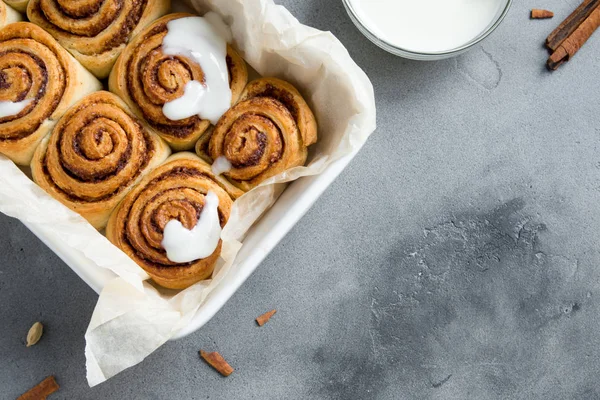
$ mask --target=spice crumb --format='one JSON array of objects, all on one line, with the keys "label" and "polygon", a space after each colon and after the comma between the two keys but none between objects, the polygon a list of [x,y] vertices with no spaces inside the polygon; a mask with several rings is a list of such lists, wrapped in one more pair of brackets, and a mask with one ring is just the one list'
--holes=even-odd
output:
[{"label": "spice crumb", "polygon": [[42,336],[43,332],[43,326],[40,322],[36,322],[30,329],[28,332],[27,337],[27,342],[26,347],[30,347],[38,343]]},{"label": "spice crumb", "polygon": [[541,9],[532,9],[530,15],[531,19],[546,19],[553,18],[554,14],[552,11]]},{"label": "spice crumb", "polygon": [[59,390],[59,386],[56,381],[54,376],[49,376],[37,385],[16,399],[19,400],[44,400],[53,393]]},{"label": "spice crumb", "polygon": [[211,366],[216,370],[222,375],[226,377],[230,375],[235,371],[227,362],[218,352],[214,352],[208,353],[202,350],[199,351],[201,357]]},{"label": "spice crumb", "polygon": [[272,310],[262,315],[257,318],[256,319],[257,324],[262,327],[264,325],[276,314],[277,310]]}]

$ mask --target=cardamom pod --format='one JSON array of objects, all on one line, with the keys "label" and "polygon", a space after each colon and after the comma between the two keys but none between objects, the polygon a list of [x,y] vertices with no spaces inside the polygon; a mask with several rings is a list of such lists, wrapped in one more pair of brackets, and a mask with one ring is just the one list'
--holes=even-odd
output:
[{"label": "cardamom pod", "polygon": [[40,322],[36,322],[30,329],[27,335],[27,347],[30,347],[34,345],[41,339],[43,332],[43,326]]}]

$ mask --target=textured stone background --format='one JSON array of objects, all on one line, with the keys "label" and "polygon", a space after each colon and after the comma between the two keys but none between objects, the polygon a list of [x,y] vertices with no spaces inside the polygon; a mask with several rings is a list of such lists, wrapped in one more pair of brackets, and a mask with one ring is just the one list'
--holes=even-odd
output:
[{"label": "textured stone background", "polygon": [[[83,338],[97,295],[18,222],[0,217],[0,398],[12,399],[48,374],[55,374],[63,389],[51,399],[581,399],[600,399],[599,239],[600,147],[600,32],[596,35],[572,61],[552,75],[545,70],[544,37],[578,5],[578,1],[515,2],[507,19],[490,39],[460,58],[433,63],[409,62],[384,53],[361,36],[347,17],[340,0],[281,0],[301,21],[336,34],[373,81],[377,97],[379,129],[357,158],[209,325],[187,338],[164,346],[142,364],[93,389],[86,387]],[[230,378],[224,380],[197,358],[199,347],[218,350],[238,369]],[[36,319],[47,324],[47,332],[37,347],[25,349],[23,336]],[[528,10],[542,6],[557,12],[554,21],[529,21]],[[274,307],[280,311],[262,330],[256,327],[252,318]]]}]

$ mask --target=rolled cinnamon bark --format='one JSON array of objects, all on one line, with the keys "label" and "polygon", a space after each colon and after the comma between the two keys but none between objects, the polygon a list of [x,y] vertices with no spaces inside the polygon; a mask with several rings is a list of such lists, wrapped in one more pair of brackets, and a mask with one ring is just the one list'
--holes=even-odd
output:
[{"label": "rolled cinnamon bark", "polygon": [[295,87],[287,82],[274,78],[261,78],[249,83],[245,89],[238,103],[223,116],[215,128],[200,139],[196,147],[197,153],[205,159],[214,161],[221,157],[225,157],[233,167],[223,175],[242,191],[249,191],[265,180],[281,173],[293,167],[305,165],[309,147],[317,141],[317,125],[314,115],[304,99]]},{"label": "rolled cinnamon bark", "polygon": [[29,0],[5,0],[3,1],[17,11],[24,13],[26,12],[27,6],[29,2]]},{"label": "rolled cinnamon bark", "polygon": [[[110,90],[123,98],[134,111],[148,122],[174,150],[192,150],[199,137],[210,127],[210,122],[195,116],[177,121],[170,120],[163,113],[163,106],[167,103],[179,98],[183,95],[186,84],[193,80],[204,82],[204,73],[199,65],[186,57],[166,55],[161,51],[163,39],[167,33],[167,23],[172,20],[192,16],[189,14],[180,13],[168,15],[154,22],[133,39],[115,65],[109,79]],[[245,62],[232,47],[228,46],[227,62],[233,105],[237,101],[247,82],[247,71]]]},{"label": "rolled cinnamon bark", "polygon": [[86,0],[80,1],[58,0],[31,0],[26,11],[30,21],[40,26],[51,34],[78,60],[95,75],[101,79],[108,77],[113,65],[131,38],[152,21],[167,13],[170,7],[170,0]]},{"label": "rolled cinnamon bark", "polygon": [[83,67],[47,33],[37,26],[27,22],[18,22],[0,29],[0,102],[8,102],[12,103],[27,102],[26,106],[17,114],[0,117],[0,153],[7,156],[20,165],[29,165],[36,147],[45,135],[50,132],[59,117],[63,115],[70,106],[86,95],[101,89],[101,83]]},{"label": "rolled cinnamon bark", "polygon": [[564,63],[570,60],[581,48],[592,35],[600,26],[600,8],[597,7],[589,14],[573,32],[572,34],[562,41],[547,60],[547,67],[551,70],[556,70]]},{"label": "rolled cinnamon bark", "polygon": [[137,119],[122,100],[112,93],[101,91],[89,95],[76,104],[60,119],[50,135],[43,140],[36,152],[31,166],[34,181],[51,195],[85,218],[97,229],[104,229],[110,215],[117,205],[142,177],[161,163],[170,155],[170,148],[141,121]]},{"label": "rolled cinnamon bark", "polygon": [[183,264],[170,261],[161,245],[164,235],[164,230],[168,222],[174,219],[179,220],[185,228],[191,230],[196,226],[205,203],[205,197],[210,191],[216,194],[219,200],[218,210],[221,226],[225,226],[230,216],[232,200],[227,191],[227,183],[212,174],[210,165],[191,153],[183,152],[171,156],[165,163],[143,179],[126,197],[111,216],[106,231],[107,236],[111,242],[120,248],[145,270],[155,282],[164,287],[174,289],[183,289],[210,277],[221,252],[221,240],[213,254],[206,258]]},{"label": "rolled cinnamon bark", "polygon": [[530,18],[533,19],[546,19],[553,18],[555,14],[551,11],[542,9],[532,9],[531,11]]},{"label": "rolled cinnamon bark", "polygon": [[0,0],[0,28],[12,23],[17,22],[22,20],[22,17],[20,13],[8,5],[4,3]]},{"label": "rolled cinnamon bark", "polygon": [[583,21],[587,19],[594,10],[597,9],[600,4],[600,0],[585,0],[546,38],[546,45],[551,52],[556,51],[560,45],[562,43],[580,26]]}]

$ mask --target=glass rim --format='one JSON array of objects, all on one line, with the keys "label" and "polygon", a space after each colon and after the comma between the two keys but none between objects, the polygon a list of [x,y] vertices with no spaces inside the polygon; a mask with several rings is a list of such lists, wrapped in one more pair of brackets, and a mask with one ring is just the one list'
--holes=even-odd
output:
[{"label": "glass rim", "polygon": [[360,32],[372,42],[384,50],[395,55],[410,59],[419,60],[437,60],[451,57],[462,53],[487,38],[491,33],[495,31],[505,18],[512,4],[513,0],[505,0],[505,7],[492,24],[473,39],[462,45],[452,49],[436,52],[423,52],[406,49],[392,44],[381,38],[366,26],[361,20],[349,0],[343,0],[343,3],[349,16]]}]

